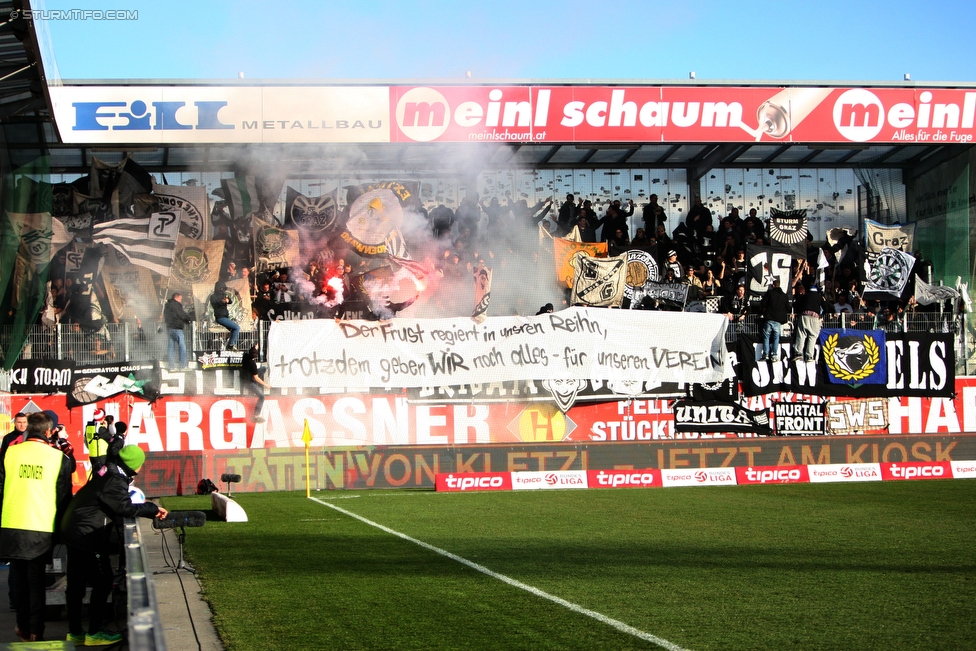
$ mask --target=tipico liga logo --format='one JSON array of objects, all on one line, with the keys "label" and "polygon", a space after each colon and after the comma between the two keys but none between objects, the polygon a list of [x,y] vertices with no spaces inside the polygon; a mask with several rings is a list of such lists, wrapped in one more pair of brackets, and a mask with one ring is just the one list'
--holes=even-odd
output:
[{"label": "tipico liga logo", "polygon": [[856,142],[865,142],[871,140],[879,134],[883,126],[885,118],[885,109],[881,102],[875,94],[865,89],[851,89],[840,95],[833,106],[833,119],[835,127],[844,138]]}]

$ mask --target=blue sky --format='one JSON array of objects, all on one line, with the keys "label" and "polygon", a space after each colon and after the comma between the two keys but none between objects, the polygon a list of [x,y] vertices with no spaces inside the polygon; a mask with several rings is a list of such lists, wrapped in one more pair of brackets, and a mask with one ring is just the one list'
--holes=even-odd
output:
[{"label": "blue sky", "polygon": [[628,0],[500,1],[489,2],[360,0],[356,2],[222,0],[123,2],[110,0],[46,0],[33,6],[48,9],[137,9],[137,21],[45,20],[62,79],[230,79],[243,72],[248,79],[462,79],[469,70],[473,81],[496,79],[686,79],[693,70],[699,80],[833,80],[901,81],[907,71],[915,81],[976,82],[976,1],[931,1],[825,0],[817,2],[689,0],[670,2]]}]

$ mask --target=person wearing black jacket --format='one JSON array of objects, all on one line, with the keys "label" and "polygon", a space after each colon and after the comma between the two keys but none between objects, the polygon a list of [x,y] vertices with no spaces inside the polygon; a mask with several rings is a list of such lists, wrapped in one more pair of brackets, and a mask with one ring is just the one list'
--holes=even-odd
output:
[{"label": "person wearing black jacket", "polygon": [[263,388],[272,388],[263,378],[264,370],[258,364],[258,357],[259,347],[258,343],[254,343],[248,351],[244,354],[240,369],[240,377],[243,390],[253,393],[258,399],[251,420],[257,424],[265,421],[260,415],[265,400]]},{"label": "person wearing black jacket", "polygon": [[576,223],[578,215],[579,209],[575,203],[573,194],[567,194],[565,202],[560,206],[557,218],[558,226],[562,232],[569,232]]},{"label": "person wearing black jacket", "polygon": [[[128,491],[130,483],[145,461],[145,454],[139,446],[129,445],[124,447],[94,474],[72,499],[61,521],[61,531],[67,547],[67,577],[66,600],[69,628],[67,640],[79,645],[93,646],[114,644],[120,641],[123,636],[102,629],[107,599],[112,590],[113,576],[109,556],[121,550],[123,518],[141,517],[162,519],[167,516],[167,510],[149,502],[133,504]],[[85,634],[82,622],[83,601],[88,583],[92,586],[88,609],[89,617],[88,633]]]},{"label": "person wearing black jacket", "polygon": [[229,307],[231,300],[229,292],[224,282],[218,281],[215,285],[214,292],[211,296],[210,301],[214,316],[214,322],[228,329],[230,333],[226,342],[226,350],[235,351],[240,331],[240,326],[230,318]]},{"label": "person wearing black jacket", "polygon": [[704,206],[700,197],[695,197],[694,202],[687,215],[685,223],[690,228],[696,233],[704,233],[707,225],[713,224],[712,217],[710,210]]},{"label": "person wearing black jacket", "polygon": [[761,302],[760,311],[761,315],[764,320],[762,329],[763,339],[762,356],[759,361],[769,360],[775,363],[779,358],[780,340],[782,329],[782,324],[788,321],[790,312],[789,299],[781,288],[780,279],[775,279],[772,286],[766,293]]},{"label": "person wearing black jacket", "polygon": [[0,443],[0,465],[2,465],[2,461],[6,454],[8,447],[13,443],[22,441],[26,435],[27,425],[27,413],[19,412],[14,417],[14,429],[4,437]]},{"label": "person wearing black jacket", "polygon": [[[182,304],[182,294],[176,291],[165,305],[163,313],[163,319],[168,332],[169,345],[168,350],[169,366],[171,370],[178,368],[183,371],[187,366],[187,358],[186,343],[184,331],[185,326],[192,321],[185,311]],[[177,353],[179,365],[177,368]]]},{"label": "person wearing black jacket", "polygon": [[726,316],[729,318],[730,324],[734,324],[740,327],[749,311],[748,299],[745,295],[745,285],[742,283],[737,285],[734,294],[725,298],[723,302],[723,310]]},{"label": "person wearing black jacket", "polygon": [[802,358],[806,362],[814,361],[816,346],[822,326],[822,315],[830,310],[818,289],[816,284],[812,284],[807,290],[804,285],[798,285],[798,294],[794,300],[794,307],[796,318],[796,334],[792,357],[795,362]]}]

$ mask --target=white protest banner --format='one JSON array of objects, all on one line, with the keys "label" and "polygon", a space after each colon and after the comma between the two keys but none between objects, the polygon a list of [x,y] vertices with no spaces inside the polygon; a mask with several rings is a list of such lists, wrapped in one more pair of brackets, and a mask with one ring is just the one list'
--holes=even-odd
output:
[{"label": "white protest banner", "polygon": [[573,378],[641,382],[719,382],[726,376],[727,356],[723,340],[728,319],[717,314],[663,313],[574,307],[555,313],[529,317],[490,317],[478,325],[468,318],[424,319],[398,318],[392,321],[360,321],[310,320],[272,322],[268,340],[269,380],[274,387],[363,387],[420,387],[436,385]]}]

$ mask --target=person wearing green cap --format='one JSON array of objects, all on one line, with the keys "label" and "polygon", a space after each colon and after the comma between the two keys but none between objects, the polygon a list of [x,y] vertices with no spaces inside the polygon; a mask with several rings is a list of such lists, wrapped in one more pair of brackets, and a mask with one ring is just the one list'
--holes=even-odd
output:
[{"label": "person wearing green cap", "polygon": [[[121,552],[123,519],[133,517],[166,518],[167,510],[150,502],[133,504],[128,493],[128,486],[145,461],[145,452],[137,445],[126,445],[97,470],[71,501],[61,523],[61,529],[68,551],[66,600],[69,629],[67,640],[77,645],[94,646],[114,644],[122,640],[122,634],[102,630],[107,600],[112,588],[113,578],[109,555]],[[84,630],[81,617],[86,587],[89,583],[92,587],[89,603],[89,622],[87,635]]]}]

